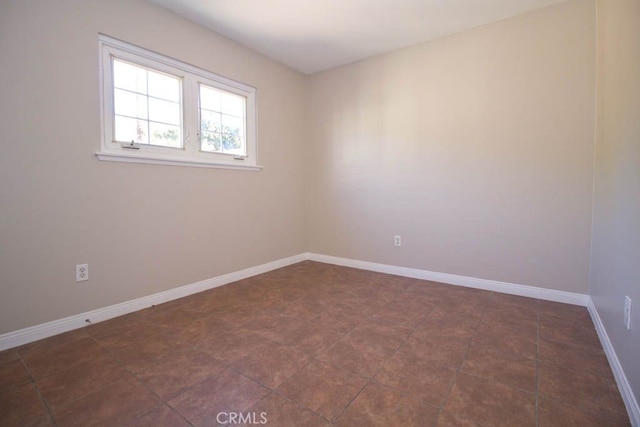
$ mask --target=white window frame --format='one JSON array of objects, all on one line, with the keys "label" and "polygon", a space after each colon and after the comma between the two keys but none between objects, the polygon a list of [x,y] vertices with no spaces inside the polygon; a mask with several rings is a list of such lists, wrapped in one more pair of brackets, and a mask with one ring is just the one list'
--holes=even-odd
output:
[{"label": "white window frame", "polygon": [[[111,161],[232,169],[259,170],[263,168],[257,164],[257,123],[256,88],[218,75],[208,71],[122,41],[99,34],[100,68],[101,122],[101,150],[95,153],[100,160]],[[115,142],[114,127],[114,91],[112,57],[179,77],[182,81],[181,86],[183,148],[174,148],[143,144],[135,144],[136,149],[127,148],[120,142]],[[236,156],[229,154],[200,151],[200,131],[199,88],[201,84],[242,96],[246,98],[245,129],[247,156]]]}]

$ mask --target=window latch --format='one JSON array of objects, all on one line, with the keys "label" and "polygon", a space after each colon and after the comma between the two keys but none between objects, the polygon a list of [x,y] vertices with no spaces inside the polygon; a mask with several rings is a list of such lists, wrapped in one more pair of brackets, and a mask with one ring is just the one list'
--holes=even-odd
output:
[{"label": "window latch", "polygon": [[129,143],[123,143],[121,144],[122,148],[130,149],[139,150],[140,148],[139,144],[135,143],[133,140]]},{"label": "window latch", "polygon": [[246,156],[234,156],[234,158],[233,156],[234,160],[240,160],[242,161],[246,159]]}]

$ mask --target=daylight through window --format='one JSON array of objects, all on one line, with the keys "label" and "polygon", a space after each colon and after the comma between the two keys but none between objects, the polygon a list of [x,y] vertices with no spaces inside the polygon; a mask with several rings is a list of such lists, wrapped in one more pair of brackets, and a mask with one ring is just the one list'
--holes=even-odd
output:
[{"label": "daylight through window", "polygon": [[256,162],[256,89],[252,87],[135,46],[101,35],[100,39],[102,79],[101,91],[103,112],[102,117],[103,134],[102,149],[96,154],[102,160],[171,164],[183,164],[195,166],[260,169]]}]

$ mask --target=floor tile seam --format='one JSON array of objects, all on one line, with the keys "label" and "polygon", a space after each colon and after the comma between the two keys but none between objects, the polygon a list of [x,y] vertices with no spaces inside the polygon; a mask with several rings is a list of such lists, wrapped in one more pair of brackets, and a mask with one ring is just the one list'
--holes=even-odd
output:
[{"label": "floor tile seam", "polygon": [[310,361],[305,364],[299,369],[295,372],[283,380],[277,385],[272,387],[272,386],[263,383],[259,380],[251,377],[247,374],[241,371],[241,370],[234,366],[238,361],[242,360],[242,358],[228,366],[228,369],[238,374],[247,378],[263,387],[267,388],[271,391],[274,391],[281,385],[297,374],[309,365],[314,360],[310,357]]},{"label": "floor tile seam", "polygon": [[[127,377],[121,376],[111,381],[110,381],[89,392],[77,397],[66,403],[57,408],[57,411],[63,410],[63,409],[80,400],[88,396],[93,395],[114,384],[120,381],[124,381]],[[114,358],[114,359],[126,372],[132,379],[139,383],[149,391],[155,396],[157,397],[160,402],[164,403],[160,397],[158,396],[151,390],[139,379],[120,361]],[[46,400],[42,397],[43,401],[47,404],[47,408],[49,409],[51,417],[55,420],[53,416],[53,411],[49,406]],[[37,387],[37,384],[33,384]],[[38,392],[40,393],[39,387]]]},{"label": "floor tile seam", "polygon": [[371,383],[371,378],[373,377],[370,377],[358,391],[354,396],[339,412],[336,416],[334,416],[332,420],[330,420],[331,423],[335,423],[342,415],[351,405],[358,397],[363,391],[366,387],[368,385]]},{"label": "floor tile seam", "polygon": [[439,410],[443,407],[446,402],[445,398],[441,403],[437,403],[431,400],[427,399],[420,395],[412,393],[398,387],[378,381],[374,376],[366,385],[372,384],[386,388],[395,392],[403,395],[411,399],[430,405]]},{"label": "floor tile seam", "polygon": [[481,322],[487,309],[487,305],[485,305],[473,335],[471,339],[469,340],[465,354],[461,363],[457,370],[455,372],[448,389],[445,398],[439,408],[438,415],[438,419],[439,419],[445,408],[451,396],[451,393],[459,377],[462,372],[462,367],[467,359],[469,351],[476,333],[477,333],[477,327]]},{"label": "floor tile seam", "polygon": [[541,359],[536,360],[538,367],[542,367],[549,366],[556,369],[560,369],[578,374],[586,374],[603,380],[617,388],[617,384],[612,372],[611,375],[602,375],[597,373],[592,370],[582,369],[576,369],[572,366],[564,365],[550,361]]},{"label": "floor tile seam", "polygon": [[303,405],[291,399],[277,390],[273,389],[266,395],[261,399],[249,408],[249,410],[252,409],[264,400],[265,400],[271,395],[278,396],[286,400],[298,408],[304,411],[308,411],[314,414],[331,424],[333,422],[314,410]]},{"label": "floor tile seam", "polygon": [[533,362],[534,364],[539,361],[536,355],[528,357],[522,353],[517,353],[513,352],[505,351],[500,347],[493,346],[489,344],[486,344],[475,341],[472,337],[469,341],[471,347],[486,349],[488,349],[496,353],[509,359],[511,363],[514,363],[520,365],[525,365],[529,362]]},{"label": "floor tile seam", "polygon": [[499,380],[496,380],[494,377],[486,376],[468,371],[464,369],[464,361],[461,367],[460,366],[459,372],[467,376],[473,377],[479,379],[487,380],[492,382],[500,384],[511,389],[516,390],[530,394],[534,395],[538,393],[532,390],[519,387],[513,385],[507,384]]},{"label": "floor tile seam", "polygon": [[539,397],[543,400],[550,401],[556,404],[564,405],[576,408],[584,412],[586,412],[592,415],[601,415],[607,418],[615,418],[616,416],[623,415],[628,418],[628,414],[625,408],[622,408],[621,411],[612,411],[604,409],[594,409],[591,407],[569,402],[544,395],[542,395]]},{"label": "floor tile seam", "polygon": [[[451,393],[456,382],[457,382],[458,378],[462,372],[462,368],[464,364],[467,359],[470,348],[473,340],[471,338],[467,345],[462,361],[457,369],[455,369],[454,375],[448,388],[446,395],[441,404],[439,408],[438,415],[438,420],[445,408],[448,401],[451,396]],[[484,309],[481,317],[481,319],[484,314]]]},{"label": "floor tile seam", "polygon": [[50,406],[47,401],[42,394],[41,390],[40,389],[35,382],[32,383],[36,392],[41,403],[44,407],[45,408],[50,420],[55,424],[53,425],[58,425],[57,421],[56,420],[53,415],[53,412]]},{"label": "floor tile seam", "polygon": [[[85,397],[101,390],[117,382],[125,379],[127,374],[132,375],[128,372],[124,372],[118,376],[118,377],[103,384],[98,387],[71,400],[61,405],[54,410],[58,411],[61,410],[68,406]],[[53,413],[53,405],[50,405],[52,411]],[[34,385],[38,386],[37,381]],[[46,399],[44,400],[48,403]]]},{"label": "floor tile seam", "polygon": [[578,344],[574,342],[567,342],[560,340],[556,338],[546,336],[542,336],[541,337],[539,333],[539,340],[545,341],[549,341],[556,344],[560,344],[571,347],[577,347],[580,351],[584,351],[592,353],[601,353],[601,355],[605,355],[604,351],[600,345],[586,345]]},{"label": "floor tile seam", "polygon": [[137,420],[151,413],[156,410],[165,406],[169,408],[173,412],[175,413],[182,419],[190,426],[195,426],[187,419],[176,409],[172,407],[166,402],[161,402],[160,404],[150,409],[145,412],[135,416],[133,419],[128,421],[127,424],[124,424],[124,427],[126,427],[130,425]]},{"label": "floor tile seam", "polygon": [[[46,375],[36,378],[28,364],[24,358],[23,354],[20,351],[16,350],[20,360],[21,360],[22,364],[28,373],[33,382],[39,381],[43,379],[59,373],[64,372],[71,369],[79,364],[86,362],[91,359],[86,360],[81,362],[74,363],[67,365],[62,369],[57,370]],[[93,336],[89,335],[87,336],[92,339],[100,348],[102,350],[106,352],[107,350],[98,343]],[[67,343],[62,343],[61,345]]]}]

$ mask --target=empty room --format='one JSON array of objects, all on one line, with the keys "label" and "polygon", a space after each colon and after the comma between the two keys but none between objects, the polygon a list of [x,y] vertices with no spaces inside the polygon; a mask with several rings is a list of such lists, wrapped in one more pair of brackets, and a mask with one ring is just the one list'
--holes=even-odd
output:
[{"label": "empty room", "polygon": [[0,0],[0,350],[0,426],[9,426],[540,426],[640,426],[640,113],[640,2],[636,0],[234,0]]}]

